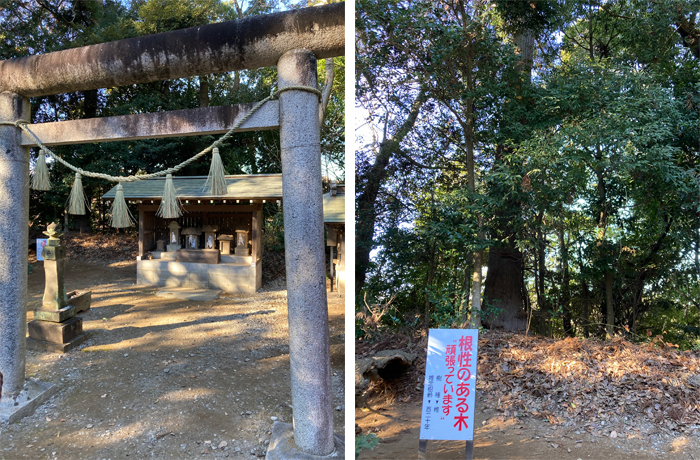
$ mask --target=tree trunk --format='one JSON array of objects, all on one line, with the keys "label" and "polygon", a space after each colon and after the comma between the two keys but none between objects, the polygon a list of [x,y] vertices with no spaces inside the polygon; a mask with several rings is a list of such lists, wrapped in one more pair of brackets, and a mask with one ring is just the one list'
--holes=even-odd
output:
[{"label": "tree trunk", "polygon": [[424,318],[425,330],[428,331],[430,324],[430,308],[431,304],[430,299],[430,290],[435,272],[435,247],[434,243],[430,249],[430,257],[429,262],[428,275],[426,283],[426,290],[425,288],[426,296],[424,306]]},{"label": "tree trunk", "polygon": [[559,227],[559,241],[561,256],[561,272],[562,280],[560,304],[562,305],[562,316],[564,333],[568,336],[574,337],[575,333],[572,323],[572,317],[570,309],[570,300],[571,296],[570,291],[570,278],[568,258],[568,247],[566,243],[565,236],[564,225],[562,220]]},{"label": "tree trunk", "polygon": [[[497,224],[497,234],[500,238],[500,245],[492,248],[489,253],[488,268],[484,292],[484,302],[490,307],[495,307],[504,310],[488,322],[493,326],[501,326],[507,330],[524,331],[527,326],[527,314],[523,307],[523,298],[521,294],[521,288],[523,284],[522,255],[515,245],[515,232],[512,226],[512,214],[519,214],[520,208],[520,203],[510,199],[506,209],[500,216],[496,216]],[[520,60],[516,67],[522,77],[522,81],[529,85],[534,47],[534,36],[529,30],[517,34],[514,38],[520,56]],[[508,148],[504,145],[497,145],[494,168],[503,163],[503,153]]]},{"label": "tree trunk", "polygon": [[461,317],[465,318],[463,325],[465,328],[468,323],[467,310],[471,293],[471,281],[473,270],[474,262],[472,259],[467,265],[464,270],[464,275],[462,289],[462,296],[460,301],[460,305],[458,315]]},{"label": "tree trunk", "polygon": [[520,251],[510,246],[500,247],[494,247],[489,250],[488,271],[485,283],[484,301],[489,308],[493,307],[503,310],[494,317],[489,316],[488,323],[493,327],[500,327],[512,331],[525,331],[527,324],[527,315],[523,305],[523,300],[521,294],[521,288],[523,276],[522,269],[522,255]]},{"label": "tree trunk", "polygon": [[325,79],[324,86],[322,92],[322,101],[319,107],[319,115],[320,125],[322,126],[325,119],[328,104],[329,104],[333,83],[335,75],[335,68],[333,58],[329,58],[324,61],[325,67]]},{"label": "tree trunk", "polygon": [[355,294],[359,295],[364,285],[369,267],[370,253],[373,248],[374,234],[374,228],[377,214],[376,207],[376,201],[382,183],[386,175],[386,169],[393,155],[399,151],[401,142],[408,133],[413,129],[422,105],[427,99],[426,93],[422,90],[412,105],[409,115],[393,136],[385,140],[380,144],[375,161],[365,179],[361,192],[358,196],[356,202],[357,215],[356,220],[355,283]]},{"label": "tree trunk", "polygon": [[[482,324],[482,313],[481,296],[482,284],[483,250],[473,253],[474,267],[472,277],[472,297],[471,320],[470,324],[472,328],[480,328]],[[481,229],[483,219],[480,215],[479,220],[479,226]],[[483,240],[483,232],[479,232],[479,240]]]},{"label": "tree trunk", "polygon": [[606,270],[605,275],[606,306],[607,315],[606,330],[606,340],[611,340],[614,334],[614,317],[613,294],[613,272],[610,270]]},{"label": "tree trunk", "polygon": [[209,84],[207,75],[203,75],[199,77],[200,84],[199,89],[199,107],[209,107],[210,102],[209,91]]}]

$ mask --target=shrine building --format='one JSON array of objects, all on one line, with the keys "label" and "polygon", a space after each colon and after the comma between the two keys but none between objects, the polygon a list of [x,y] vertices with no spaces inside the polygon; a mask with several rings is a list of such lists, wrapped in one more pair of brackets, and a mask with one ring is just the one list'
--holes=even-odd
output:
[{"label": "shrine building", "polygon": [[[227,191],[225,195],[211,196],[206,176],[173,177],[174,186],[184,211],[181,217],[174,219],[162,219],[157,214],[166,178],[158,178],[122,183],[124,198],[129,202],[138,204],[139,246],[137,261],[137,284],[200,289],[220,289],[226,292],[255,293],[262,285],[262,243],[261,238],[263,222],[262,211],[263,203],[282,200],[282,174],[261,174],[257,175],[226,175]],[[115,186],[101,198],[109,201],[114,199],[116,190]]]}]

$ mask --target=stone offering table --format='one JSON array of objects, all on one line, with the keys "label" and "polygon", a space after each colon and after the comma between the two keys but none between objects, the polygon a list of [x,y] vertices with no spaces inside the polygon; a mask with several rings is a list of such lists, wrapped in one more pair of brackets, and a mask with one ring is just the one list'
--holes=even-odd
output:
[{"label": "stone offering table", "polygon": [[90,310],[91,292],[81,293],[72,290],[70,297],[66,292],[64,282],[65,258],[65,247],[60,244],[59,234],[56,224],[51,224],[44,233],[49,236],[48,242],[43,251],[45,275],[45,289],[41,308],[34,310],[34,320],[28,323],[28,329],[27,348],[35,350],[57,352],[66,352],[76,347],[89,338],[89,334],[82,331],[82,318],[76,315],[80,312]]}]

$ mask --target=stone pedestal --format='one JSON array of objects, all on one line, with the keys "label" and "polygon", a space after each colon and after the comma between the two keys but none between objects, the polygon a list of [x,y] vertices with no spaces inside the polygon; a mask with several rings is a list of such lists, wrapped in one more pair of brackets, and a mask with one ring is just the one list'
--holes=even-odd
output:
[{"label": "stone pedestal", "polygon": [[40,351],[61,352],[66,352],[76,347],[84,342],[89,338],[89,334],[83,332],[82,325],[82,317],[75,316],[61,323],[47,321],[35,320],[28,323],[29,338],[27,340],[28,348]]},{"label": "stone pedestal", "polygon": [[53,384],[40,382],[35,380],[28,380],[16,397],[8,397],[5,393],[0,400],[0,423],[6,423],[11,424],[31,414],[41,405],[58,392],[58,387]]},{"label": "stone pedestal", "polygon": [[219,250],[222,255],[230,255],[231,251],[231,243],[234,239],[233,235],[219,235],[218,239],[220,243],[219,244]]},{"label": "stone pedestal", "polygon": [[165,251],[165,241],[160,239],[156,241],[156,245],[157,245],[156,249],[158,252],[162,252]]}]

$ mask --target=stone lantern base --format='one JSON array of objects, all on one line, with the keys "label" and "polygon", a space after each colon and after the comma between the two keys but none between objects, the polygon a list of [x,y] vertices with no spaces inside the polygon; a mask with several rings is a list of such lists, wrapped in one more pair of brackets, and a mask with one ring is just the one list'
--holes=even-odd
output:
[{"label": "stone lantern base", "polygon": [[34,320],[28,323],[27,349],[39,351],[59,352],[64,353],[80,345],[89,338],[90,334],[83,331],[81,317],[74,315],[90,309],[91,299],[91,292],[77,294],[77,290],[67,294],[69,305],[57,310],[40,308],[34,311]]}]

